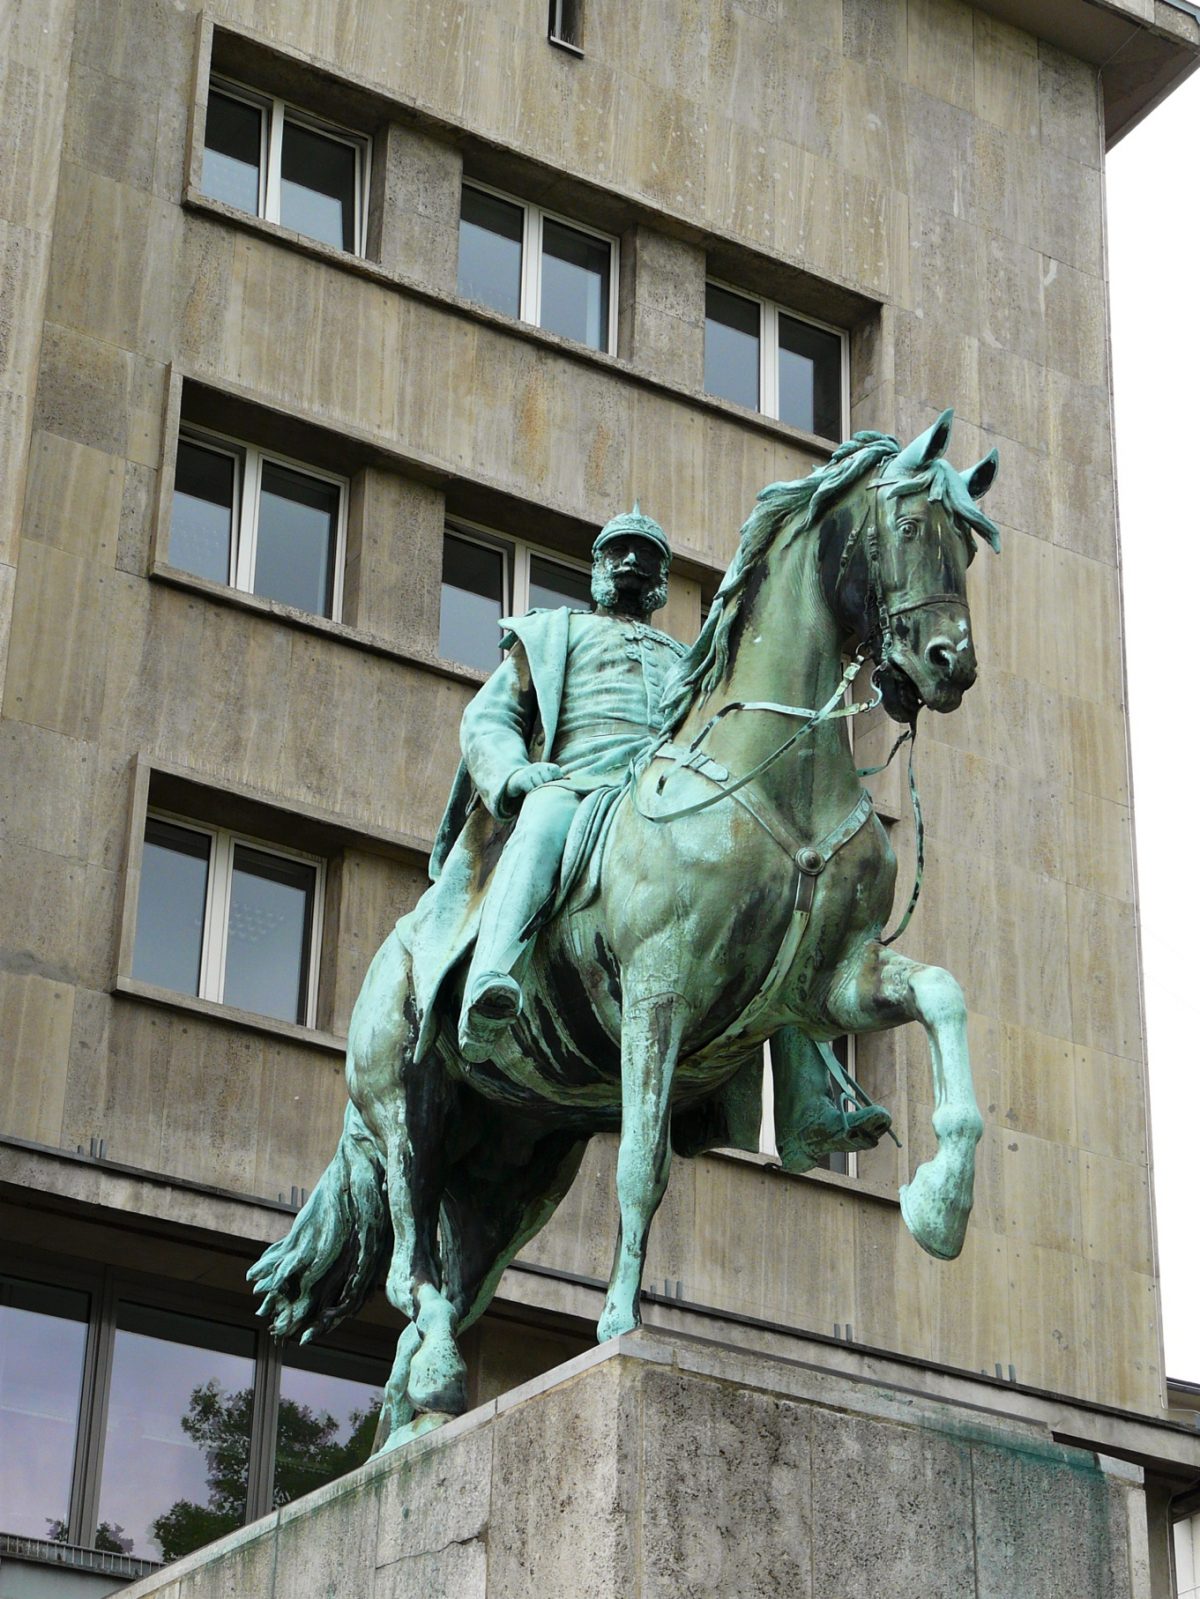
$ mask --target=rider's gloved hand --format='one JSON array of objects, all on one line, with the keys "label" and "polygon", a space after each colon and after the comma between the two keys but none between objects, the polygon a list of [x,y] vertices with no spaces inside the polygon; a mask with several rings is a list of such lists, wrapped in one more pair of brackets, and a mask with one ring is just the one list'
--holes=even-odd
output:
[{"label": "rider's gloved hand", "polygon": [[526,795],[536,788],[561,778],[565,775],[561,767],[552,762],[535,762],[518,769],[507,781],[505,787],[505,798],[515,805],[519,803]]}]

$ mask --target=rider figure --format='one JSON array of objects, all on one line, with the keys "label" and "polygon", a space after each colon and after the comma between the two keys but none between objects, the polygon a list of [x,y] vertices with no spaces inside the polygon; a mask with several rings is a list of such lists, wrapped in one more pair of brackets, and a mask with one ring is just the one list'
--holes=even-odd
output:
[{"label": "rider figure", "polygon": [[461,1052],[470,1060],[486,1060],[494,1042],[522,1012],[521,967],[538,914],[554,895],[568,833],[583,796],[596,788],[620,786],[633,759],[658,732],[663,684],[685,647],[649,625],[651,615],[665,604],[671,551],[663,529],[636,506],[605,525],[593,544],[592,595],[595,611],[536,611],[505,624],[514,643],[509,656],[466,709],[460,738],[467,771],[488,809],[500,820],[517,819],[488,887],[466,983],[459,1035]]}]

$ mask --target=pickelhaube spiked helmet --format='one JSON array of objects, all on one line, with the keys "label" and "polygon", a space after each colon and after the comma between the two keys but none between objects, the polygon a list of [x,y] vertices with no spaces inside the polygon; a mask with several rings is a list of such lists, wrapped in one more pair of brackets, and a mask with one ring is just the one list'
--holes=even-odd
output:
[{"label": "pickelhaube spiked helmet", "polygon": [[653,544],[661,553],[667,563],[672,561],[672,553],[663,529],[655,520],[641,513],[639,503],[635,501],[632,511],[621,513],[605,524],[592,545],[592,556],[596,556],[607,543],[618,537],[640,537]]}]

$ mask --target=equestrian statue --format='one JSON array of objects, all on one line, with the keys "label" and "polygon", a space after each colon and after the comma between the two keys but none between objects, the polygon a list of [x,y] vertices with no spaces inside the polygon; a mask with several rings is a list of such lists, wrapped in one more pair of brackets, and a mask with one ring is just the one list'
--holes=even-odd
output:
[{"label": "equestrian statue", "polygon": [[[543,610],[502,622],[507,655],[462,716],[462,763],[430,861],[431,886],[376,953],[350,1019],[346,1065],[349,1102],[338,1150],[287,1234],[249,1272],[276,1336],[318,1337],[361,1306],[386,1268],[386,1296],[406,1320],[384,1396],[375,1448],[393,1448],[466,1409],[465,1370],[457,1341],[490,1304],[503,1271],[564,1198],[594,1132],[618,1131],[619,1233],[598,1338],[612,1338],[637,1327],[648,1231],[667,1184],[671,1158],[721,1146],[757,1148],[764,1044],[770,1044],[780,1160],[800,1172],[829,1150],[873,1147],[891,1122],[838,1067],[828,1041],[920,1021],[930,1042],[937,1149],[900,1191],[902,1218],[920,1246],[943,1260],[960,1253],[972,1202],[975,1148],[983,1128],[972,1086],[963,995],[950,973],[901,956],[883,934],[893,903],[897,863],[851,755],[847,718],[877,703],[913,738],[919,709],[952,712],[977,675],[965,581],[977,536],[999,550],[999,530],[978,507],[998,468],[994,451],[963,475],[945,459],[953,415],[949,410],[906,448],[889,435],[861,431],[806,477],[762,490],[698,639],[687,649],[649,625],[665,598],[670,552],[664,531],[636,508],[607,524],[593,546],[593,611]],[[864,662],[873,662],[873,697],[855,702],[846,689]]]}]

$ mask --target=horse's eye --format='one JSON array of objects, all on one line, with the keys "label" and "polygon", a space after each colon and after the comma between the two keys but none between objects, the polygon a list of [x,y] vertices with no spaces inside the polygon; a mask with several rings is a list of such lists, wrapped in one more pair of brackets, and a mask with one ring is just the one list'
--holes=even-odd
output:
[{"label": "horse's eye", "polygon": [[899,532],[902,539],[909,542],[919,535],[921,525],[918,520],[906,519],[899,524]]}]

